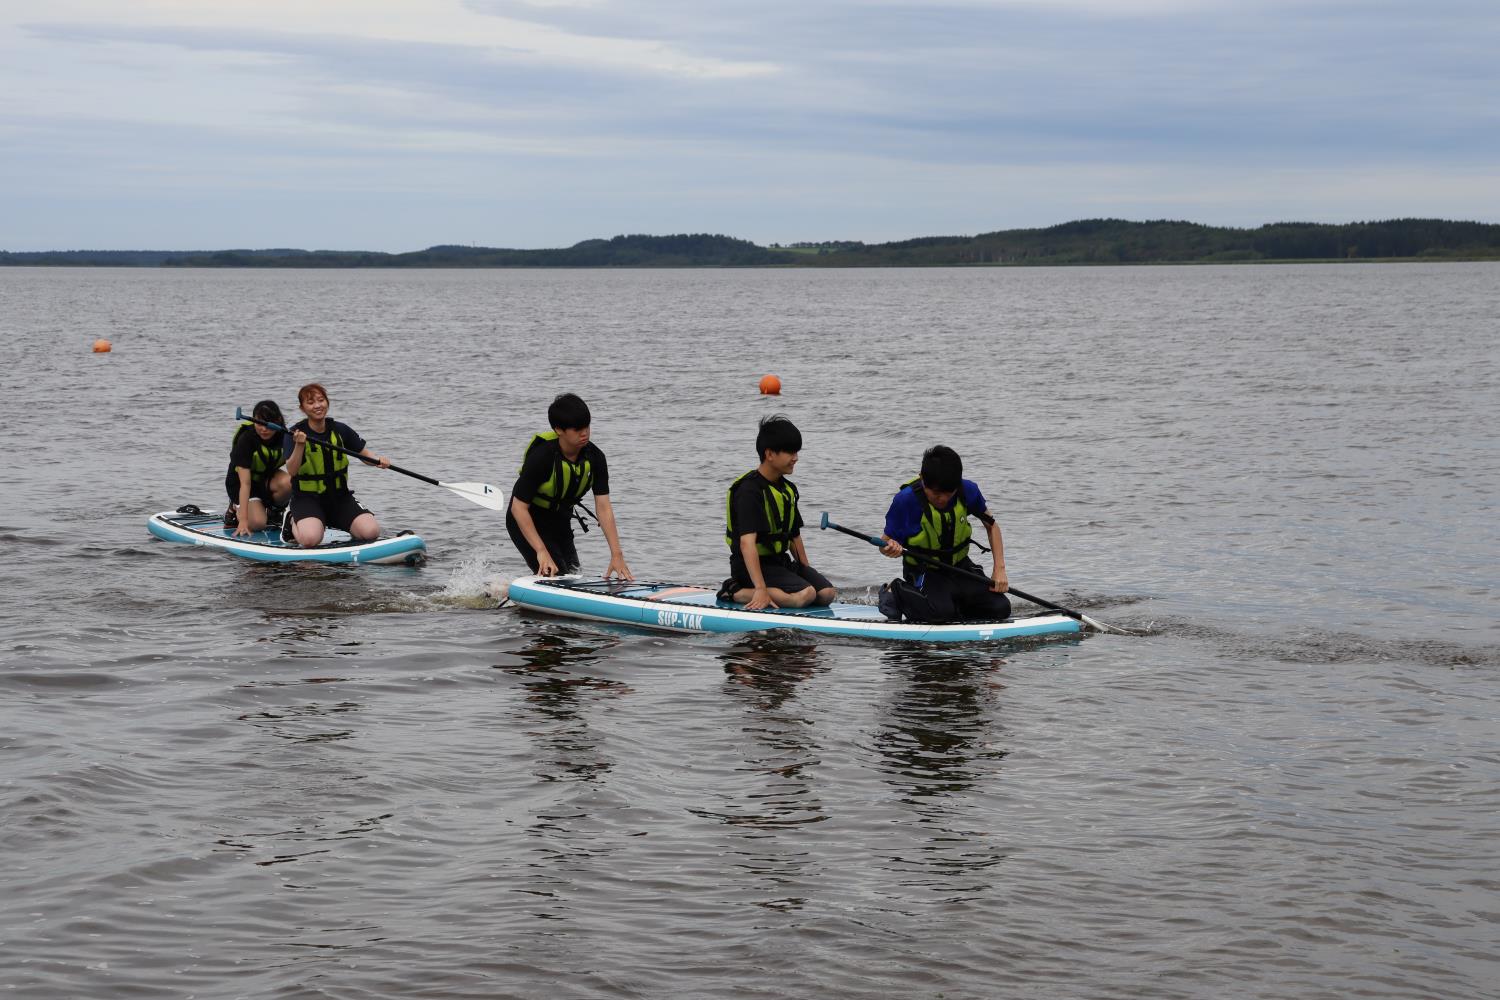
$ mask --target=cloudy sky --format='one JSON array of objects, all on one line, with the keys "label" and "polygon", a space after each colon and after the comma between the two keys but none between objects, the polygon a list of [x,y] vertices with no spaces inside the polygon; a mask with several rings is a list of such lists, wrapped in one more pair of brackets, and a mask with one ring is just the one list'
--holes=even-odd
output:
[{"label": "cloudy sky", "polygon": [[1282,220],[1341,221],[1421,216],[1500,222],[1500,1],[1486,0],[573,0],[0,0],[0,249],[298,247],[406,251],[440,243],[543,248],[623,233],[721,232],[761,243],[964,234],[1105,216],[1247,226]]}]

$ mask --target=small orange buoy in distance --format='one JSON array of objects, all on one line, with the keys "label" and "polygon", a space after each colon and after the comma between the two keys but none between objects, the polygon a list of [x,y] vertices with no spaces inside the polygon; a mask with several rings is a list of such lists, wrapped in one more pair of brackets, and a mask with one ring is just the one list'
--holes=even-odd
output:
[{"label": "small orange buoy in distance", "polygon": [[112,345],[110,341],[106,339],[100,338],[93,341],[92,349],[94,353],[109,353],[112,349]]},{"label": "small orange buoy in distance", "polygon": [[759,384],[760,393],[764,395],[779,395],[781,390],[781,380],[775,375],[769,374],[762,377]]}]

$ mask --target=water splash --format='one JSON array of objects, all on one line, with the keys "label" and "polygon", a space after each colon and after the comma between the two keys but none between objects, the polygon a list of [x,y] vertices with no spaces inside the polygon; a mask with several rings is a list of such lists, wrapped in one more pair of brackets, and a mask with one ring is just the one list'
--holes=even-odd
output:
[{"label": "water splash", "polygon": [[515,553],[509,547],[497,543],[474,552],[457,565],[444,588],[430,597],[435,603],[468,608],[493,608],[504,602],[508,595],[509,582],[514,574]]}]

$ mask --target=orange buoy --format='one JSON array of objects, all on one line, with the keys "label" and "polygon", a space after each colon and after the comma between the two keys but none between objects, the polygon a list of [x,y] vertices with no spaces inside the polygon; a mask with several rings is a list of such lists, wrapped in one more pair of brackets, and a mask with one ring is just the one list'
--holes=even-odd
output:
[{"label": "orange buoy", "polygon": [[760,393],[764,395],[779,395],[781,390],[781,380],[775,375],[769,374],[762,377],[759,384]]},{"label": "orange buoy", "polygon": [[93,341],[92,349],[94,353],[109,353],[112,349],[112,345],[110,341],[106,339],[100,338]]}]

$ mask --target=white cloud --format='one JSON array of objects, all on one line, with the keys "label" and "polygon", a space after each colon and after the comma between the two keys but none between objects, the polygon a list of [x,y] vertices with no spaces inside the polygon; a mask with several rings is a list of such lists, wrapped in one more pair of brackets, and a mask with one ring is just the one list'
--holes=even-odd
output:
[{"label": "white cloud", "polygon": [[570,32],[533,21],[481,14],[459,0],[173,0],[136,0],[126,6],[112,0],[54,0],[24,17],[12,10],[9,21],[22,25],[87,27],[94,32],[122,26],[135,33],[153,29],[166,32],[186,30],[219,33],[225,47],[233,47],[236,32],[267,33],[413,44],[445,45],[486,51],[498,59],[526,59],[538,62],[699,79],[735,79],[773,74],[778,68],[770,62],[725,60],[695,55],[658,41],[616,38]]},{"label": "white cloud", "polygon": [[241,227],[304,233],[314,219],[331,229],[308,243],[345,246],[344,232],[370,232],[385,205],[393,250],[457,225],[466,243],[481,238],[468,221],[496,214],[537,228],[506,230],[511,245],[548,245],[621,230],[720,229],[756,239],[889,238],[1057,222],[1080,216],[1180,217],[1234,225],[1300,218],[1431,214],[1500,219],[1489,184],[1500,152],[1494,52],[1500,45],[1500,8],[1468,0],[1436,0],[1418,10],[1383,0],[1212,2],[1208,0],[939,0],[923,4],[877,0],[764,0],[756,5],[681,0],[260,0],[54,0],[45,6],[0,8],[1,210],[53,198],[52,226],[70,203],[98,203],[76,225],[125,227],[115,245],[139,245],[126,220],[165,210],[205,229],[198,246],[238,243]]}]

